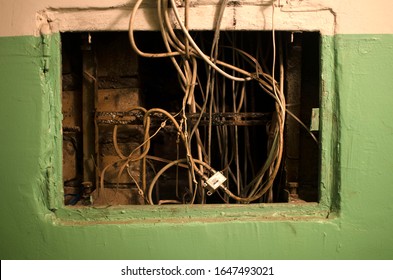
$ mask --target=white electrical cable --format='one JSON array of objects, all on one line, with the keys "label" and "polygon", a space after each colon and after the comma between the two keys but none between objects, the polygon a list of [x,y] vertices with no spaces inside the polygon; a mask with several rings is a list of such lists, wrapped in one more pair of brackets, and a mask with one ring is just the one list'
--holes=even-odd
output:
[{"label": "white electrical cable", "polygon": [[214,63],[210,60],[209,56],[208,56],[202,52],[193,39],[184,25],[180,18],[176,4],[174,0],[170,0],[172,5],[173,10],[176,18],[184,34],[187,38],[192,46],[202,59],[212,67],[218,72],[227,78],[236,81],[246,81],[248,77],[246,78],[241,78],[233,76],[227,73],[221,69]]},{"label": "white electrical cable", "polygon": [[[273,97],[276,103],[276,112],[277,120],[273,122],[271,132],[274,136],[272,144],[265,163],[254,179],[244,187],[247,191],[246,197],[240,197],[240,190],[238,190],[238,196],[234,195],[229,189],[223,187],[226,194],[232,198],[238,201],[247,203],[258,199],[264,195],[272,186],[278,170],[282,156],[283,144],[283,132],[285,117],[285,98],[283,94],[281,82],[280,83],[281,88],[277,89],[277,83],[274,78],[275,74],[275,56],[276,50],[274,32],[274,5],[273,7],[272,24],[273,34],[273,67],[272,76],[264,73],[257,60],[245,52],[235,48],[233,49],[238,52],[256,65],[256,72],[255,74],[239,68],[234,65],[221,61],[217,59],[217,46],[213,44],[211,57],[207,56],[198,46],[188,31],[188,26],[185,26],[180,18],[178,9],[174,0],[170,0],[171,5],[176,19],[185,37],[185,44],[177,37],[171,25],[168,14],[168,0],[157,0],[157,8],[161,33],[168,53],[146,53],[139,50],[136,44],[133,31],[136,14],[143,0],[138,0],[131,14],[129,24],[129,36],[132,47],[138,55],[151,58],[168,57],[172,60],[182,81],[182,87],[185,93],[182,110],[185,126],[176,125],[176,121],[172,119],[180,134],[182,139],[185,144],[187,155],[182,161],[187,163],[188,168],[192,171],[194,170],[203,177],[203,169],[198,168],[195,163],[203,165],[207,170],[212,169],[209,165],[202,161],[199,152],[199,160],[193,159],[191,153],[191,139],[188,138],[185,114],[185,104],[193,104],[195,112],[195,100],[193,93],[197,78],[195,57],[199,57],[215,71],[231,81],[242,82],[255,80],[267,94]],[[154,135],[148,137],[145,134],[145,141],[141,146],[145,147],[142,157],[147,157],[147,152],[149,145],[149,141]],[[243,75],[245,77],[238,77],[223,70],[218,65],[231,70],[235,73]],[[130,161],[139,160],[140,157],[131,158],[131,154],[128,158],[123,158],[127,163]],[[149,203],[152,203],[151,193],[155,180],[153,180],[153,184],[149,187],[150,193],[148,196]],[[219,15],[219,22],[221,20],[225,6],[223,3]],[[183,64],[179,65],[174,56],[181,56]],[[245,96],[245,87],[242,88],[241,105]],[[235,108],[235,111],[240,112],[240,105],[239,108]],[[234,178],[235,183],[240,178]],[[195,189],[193,201],[195,199],[196,189]],[[195,182],[195,175],[191,175]],[[157,111],[162,109],[153,109],[148,112],[153,110]],[[165,112],[170,120],[169,113]],[[173,161],[169,166],[176,164]],[[270,177],[267,172],[271,170]],[[213,57],[213,49],[216,51]],[[215,36],[219,29],[217,27]],[[172,52],[172,47],[176,50]],[[193,130],[195,133],[196,125]],[[240,177],[238,173],[236,177]]]},{"label": "white electrical cable", "polygon": [[137,12],[143,0],[138,0],[135,5],[132,11],[129,22],[129,28],[128,30],[130,42],[133,48],[136,52],[139,55],[143,57],[157,58],[162,57],[168,57],[180,55],[183,53],[179,52],[159,53],[147,53],[143,52],[137,47],[134,36],[134,23],[136,15]]}]

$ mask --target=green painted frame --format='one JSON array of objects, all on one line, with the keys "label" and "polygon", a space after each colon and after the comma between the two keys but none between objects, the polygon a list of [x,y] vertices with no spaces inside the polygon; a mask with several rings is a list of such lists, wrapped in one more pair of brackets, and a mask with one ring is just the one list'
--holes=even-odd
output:
[{"label": "green painted frame", "polygon": [[103,207],[83,206],[64,206],[63,201],[62,171],[61,100],[61,51],[60,32],[55,34],[42,36],[45,64],[59,66],[49,72],[48,87],[44,88],[50,95],[51,108],[50,125],[55,128],[53,135],[47,135],[54,138],[53,153],[51,160],[54,164],[48,172],[47,196],[48,208],[55,213],[56,222],[60,224],[80,224],[155,223],[159,222],[172,223],[199,222],[215,222],[237,220],[243,221],[278,220],[322,220],[335,217],[339,214],[340,204],[339,188],[340,184],[339,163],[338,127],[339,113],[338,99],[335,84],[335,36],[320,35],[320,102],[321,106],[320,113],[321,144],[320,153],[320,197],[318,203],[306,203],[298,204],[286,203],[264,204],[232,205],[178,205],[152,206],[148,205],[136,206],[107,206]]}]

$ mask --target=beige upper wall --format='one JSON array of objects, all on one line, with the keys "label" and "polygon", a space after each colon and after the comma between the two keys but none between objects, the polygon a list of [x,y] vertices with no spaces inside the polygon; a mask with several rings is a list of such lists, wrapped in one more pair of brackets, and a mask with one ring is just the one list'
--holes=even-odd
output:
[{"label": "beige upper wall", "polygon": [[[46,32],[54,31],[85,30],[127,30],[129,13],[136,0],[44,0],[38,1],[28,0],[0,0],[0,36],[39,35],[40,28]],[[324,34],[393,34],[393,22],[392,17],[393,1],[389,0],[368,1],[364,0],[276,0],[275,3],[283,6],[274,8],[274,28],[289,30],[320,30]],[[225,15],[222,25],[222,29],[272,29],[272,2],[268,0],[229,0],[237,4],[226,8]],[[211,29],[213,25],[215,12],[221,0],[190,0],[192,4],[191,13],[190,27],[196,29]],[[155,17],[154,0],[145,0],[144,11],[139,13],[136,28],[141,29],[156,29]],[[49,18],[50,26],[45,26]]]}]

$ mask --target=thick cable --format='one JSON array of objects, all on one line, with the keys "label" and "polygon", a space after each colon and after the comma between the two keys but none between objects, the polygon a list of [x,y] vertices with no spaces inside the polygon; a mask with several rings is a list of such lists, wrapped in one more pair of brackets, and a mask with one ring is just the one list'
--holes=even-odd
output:
[{"label": "thick cable", "polygon": [[137,47],[134,36],[134,23],[136,15],[137,12],[143,0],[137,0],[137,1],[132,11],[129,21],[129,28],[128,30],[130,42],[132,47],[138,55],[142,56],[143,57],[154,58],[167,57],[181,55],[181,53],[180,52],[160,53],[146,53],[142,51]]},{"label": "thick cable", "polygon": [[184,25],[180,18],[176,4],[174,0],[170,0],[175,16],[185,36],[188,38],[189,42],[202,59],[212,67],[218,72],[229,79],[231,79],[237,81],[244,81],[247,79],[245,78],[241,78],[233,76],[227,73],[221,69],[214,63],[210,60],[208,56],[201,51],[201,50],[197,45],[187,30]]}]

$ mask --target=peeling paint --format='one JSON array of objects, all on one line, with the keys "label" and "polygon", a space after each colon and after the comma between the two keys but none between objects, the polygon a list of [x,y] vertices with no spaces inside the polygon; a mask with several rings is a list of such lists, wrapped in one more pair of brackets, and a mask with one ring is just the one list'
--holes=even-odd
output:
[{"label": "peeling paint", "polygon": [[[11,36],[32,35],[39,36],[40,19],[36,20],[36,14],[46,10],[51,16],[54,24],[59,25],[60,31],[71,30],[126,30],[129,14],[136,1],[115,0],[97,1],[88,0],[76,1],[70,1],[48,0],[29,3],[27,6],[24,0],[15,0],[2,3],[4,13],[0,19],[0,36]],[[378,1],[378,5],[371,5],[366,1],[305,0],[301,1],[276,1],[277,13],[277,30],[287,26],[287,30],[294,28],[304,29],[311,25],[318,25],[321,29],[325,35],[332,35],[333,31],[339,34],[393,34],[393,25],[385,24],[389,21],[393,3],[389,0]],[[272,28],[259,19],[269,19],[271,12],[272,1],[247,0],[243,1],[237,12],[237,27],[253,29],[264,27],[268,30]],[[190,25],[197,29],[212,28],[208,15],[213,15],[220,0],[196,0],[191,2],[192,14],[196,15],[196,20],[191,20]],[[144,29],[156,26],[141,16],[138,20],[138,28]],[[145,1],[143,7],[145,16],[151,14],[154,9],[154,1]],[[331,29],[333,23],[324,15],[333,14],[337,18],[335,31]],[[198,19],[200,15],[204,15],[204,22]],[[281,20],[284,26],[280,27]],[[249,13],[249,17],[243,17]],[[224,19],[223,23],[229,22]]]}]

